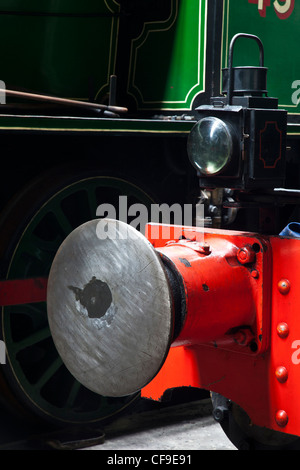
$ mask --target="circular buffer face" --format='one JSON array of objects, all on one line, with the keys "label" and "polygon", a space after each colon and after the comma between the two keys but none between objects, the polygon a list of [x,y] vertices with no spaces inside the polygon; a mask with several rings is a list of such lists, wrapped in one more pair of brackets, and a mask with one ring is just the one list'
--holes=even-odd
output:
[{"label": "circular buffer face", "polygon": [[131,394],[139,390],[152,380],[162,366],[168,352],[172,338],[173,326],[172,304],[168,281],[160,257],[146,238],[132,227],[122,222],[109,219],[97,219],[86,223],[74,230],[65,240],[59,249],[53,262],[49,275],[47,295],[47,304],[50,329],[57,349],[66,366],[78,381],[91,390],[105,396],[123,396]]}]

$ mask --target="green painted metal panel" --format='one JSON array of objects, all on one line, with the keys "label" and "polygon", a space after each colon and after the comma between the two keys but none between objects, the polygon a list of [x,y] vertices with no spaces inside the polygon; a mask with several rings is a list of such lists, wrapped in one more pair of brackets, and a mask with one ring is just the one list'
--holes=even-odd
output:
[{"label": "green painted metal panel", "polygon": [[192,103],[196,95],[204,91],[205,85],[206,39],[206,28],[207,0],[171,0],[171,12],[169,17],[163,21],[155,22],[146,22],[140,35],[132,40],[131,47],[131,57],[129,71],[128,93],[132,95],[137,103],[137,108],[141,110],[147,109],[160,110],[187,110],[192,108]]},{"label": "green painted metal panel", "polygon": [[[223,35],[222,66],[227,66],[228,50],[230,41],[234,34],[243,32],[259,36],[263,43],[265,54],[265,65],[268,69],[267,81],[268,95],[279,98],[279,106],[285,109],[291,114],[300,114],[300,63],[298,51],[298,44],[300,17],[300,2],[295,0],[224,0]],[[253,41],[241,38],[234,49],[234,65],[259,65],[259,60],[258,46]]]},{"label": "green painted metal panel", "polygon": [[69,98],[88,99],[105,96],[109,88],[109,77],[114,71],[115,65],[119,18],[118,19],[119,5],[113,0],[88,0],[84,2],[75,2],[71,0],[46,1],[32,0],[26,2],[19,0],[2,0],[0,7],[0,79],[4,81],[7,87],[46,93]]}]

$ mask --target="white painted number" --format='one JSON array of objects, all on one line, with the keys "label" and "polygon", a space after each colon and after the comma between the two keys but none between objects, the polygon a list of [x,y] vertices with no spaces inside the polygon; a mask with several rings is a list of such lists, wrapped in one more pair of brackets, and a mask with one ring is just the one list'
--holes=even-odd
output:
[{"label": "white painted number", "polygon": [[292,0],[286,0],[284,4],[281,5],[278,1],[279,0],[275,0],[274,3],[274,7],[277,12],[284,15],[285,14],[289,12],[289,11],[292,7]]},{"label": "white painted number", "polygon": [[[289,17],[292,13],[294,9],[295,4],[295,0],[273,0],[273,6],[275,11],[277,15],[280,19],[285,19]],[[248,0],[249,3],[256,4],[258,5],[258,9],[260,16],[265,17],[266,17],[267,7],[271,6],[271,0]]]}]

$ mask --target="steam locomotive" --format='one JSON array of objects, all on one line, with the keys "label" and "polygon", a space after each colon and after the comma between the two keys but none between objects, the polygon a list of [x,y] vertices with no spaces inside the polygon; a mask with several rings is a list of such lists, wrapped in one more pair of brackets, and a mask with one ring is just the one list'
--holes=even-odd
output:
[{"label": "steam locomotive", "polygon": [[[1,343],[5,348],[0,367],[0,401],[11,410],[56,425],[84,425],[103,421],[134,403],[141,396],[159,401],[166,391],[178,387],[194,387],[211,392],[214,416],[238,449],[299,449],[300,415],[297,408],[300,332],[298,319],[297,261],[300,243],[299,214],[299,116],[300,70],[294,39],[300,19],[300,7],[292,0],[103,0],[43,2],[2,1],[0,10],[1,60],[0,126],[2,161],[1,175],[0,256],[1,281],[0,300],[2,308]],[[175,215],[146,221],[144,234],[136,210],[177,206],[192,216],[179,222]]]}]

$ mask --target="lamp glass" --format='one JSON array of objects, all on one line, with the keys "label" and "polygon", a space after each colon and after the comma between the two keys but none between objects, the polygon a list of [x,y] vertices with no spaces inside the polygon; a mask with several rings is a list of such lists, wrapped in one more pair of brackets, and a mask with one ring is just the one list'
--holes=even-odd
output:
[{"label": "lamp glass", "polygon": [[187,147],[189,158],[193,166],[203,174],[208,175],[214,175],[221,172],[231,159],[233,144],[230,130],[227,124],[219,118],[213,117],[205,117],[197,122],[191,131],[188,140],[188,147]]}]

